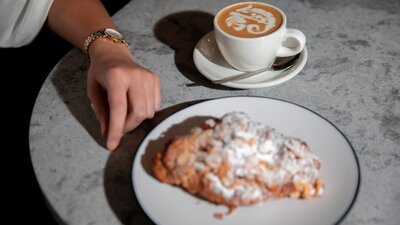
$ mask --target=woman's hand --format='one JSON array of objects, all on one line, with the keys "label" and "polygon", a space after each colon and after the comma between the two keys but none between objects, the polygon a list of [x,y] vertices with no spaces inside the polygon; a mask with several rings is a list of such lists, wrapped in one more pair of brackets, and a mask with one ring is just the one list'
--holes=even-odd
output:
[{"label": "woman's hand", "polygon": [[88,72],[87,89],[89,98],[92,102],[96,117],[100,123],[102,135],[106,138],[106,145],[108,149],[113,150],[117,147],[123,134],[132,130],[138,126],[143,120],[153,117],[156,111],[160,109],[161,94],[160,87],[160,81],[157,75],[144,68],[136,63],[129,49],[124,45],[100,38],[92,43],[89,50],[89,54],[91,61],[90,67]]}]

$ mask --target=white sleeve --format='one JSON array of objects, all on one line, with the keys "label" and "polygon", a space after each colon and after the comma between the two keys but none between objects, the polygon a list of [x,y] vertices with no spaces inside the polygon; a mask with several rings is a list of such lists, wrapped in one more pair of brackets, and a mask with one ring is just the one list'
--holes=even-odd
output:
[{"label": "white sleeve", "polygon": [[30,43],[37,35],[41,29],[46,19],[53,0],[0,0],[0,47],[19,47]]}]

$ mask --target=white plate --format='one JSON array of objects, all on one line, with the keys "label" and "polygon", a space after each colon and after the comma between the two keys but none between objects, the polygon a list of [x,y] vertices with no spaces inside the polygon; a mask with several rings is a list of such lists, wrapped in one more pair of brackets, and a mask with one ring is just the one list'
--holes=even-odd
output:
[{"label": "white plate", "polygon": [[[135,193],[140,204],[149,217],[158,225],[203,225],[207,224],[230,225],[237,225],[250,224],[254,225],[293,224],[321,225],[328,224],[334,224],[342,220],[351,207],[357,194],[360,180],[358,162],[352,146],[341,132],[331,123],[319,115],[301,106],[280,100],[260,97],[229,97],[205,101],[181,110],[167,118],[151,131],[141,144],[137,152],[132,169],[132,180]],[[153,177],[150,170],[151,160],[157,151],[162,150],[170,139],[174,136],[183,134],[206,117],[213,116],[219,117],[230,111],[242,111],[248,114],[252,119],[269,125],[286,135],[303,139],[309,144],[311,151],[317,155],[322,160],[322,177],[325,183],[325,192],[321,198],[309,200],[302,200],[284,199],[267,201],[261,205],[240,207],[231,215],[225,216],[223,220],[218,220],[212,215],[217,212],[226,212],[227,208],[223,206],[217,206],[195,197],[179,188],[162,183]]]},{"label": "white plate", "polygon": [[[217,46],[214,35],[214,32],[212,31],[199,40],[194,50],[193,57],[195,65],[200,72],[202,74],[211,81],[214,80],[220,79],[242,73],[242,71],[237,70],[227,63],[221,54]],[[305,47],[301,54],[299,59],[295,65],[290,69],[282,72],[278,71],[267,71],[246,79],[228,82],[221,84],[225,86],[244,89],[259,88],[277,85],[287,81],[297,75],[302,70],[306,63],[307,59],[307,49]]]}]

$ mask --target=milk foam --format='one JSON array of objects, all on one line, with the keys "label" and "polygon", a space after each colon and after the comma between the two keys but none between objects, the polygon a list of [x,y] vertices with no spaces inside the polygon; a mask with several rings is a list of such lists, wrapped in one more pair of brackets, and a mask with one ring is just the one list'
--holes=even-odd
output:
[{"label": "milk foam", "polygon": [[229,13],[230,17],[226,18],[225,22],[228,27],[231,27],[237,31],[246,31],[251,34],[261,34],[266,33],[270,30],[276,26],[276,20],[275,16],[271,13],[263,9],[255,7],[251,4],[249,5],[235,10]]}]

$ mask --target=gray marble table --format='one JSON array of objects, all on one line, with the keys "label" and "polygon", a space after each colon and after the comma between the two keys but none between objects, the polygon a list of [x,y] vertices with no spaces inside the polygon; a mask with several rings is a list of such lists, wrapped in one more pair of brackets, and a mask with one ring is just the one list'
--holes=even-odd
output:
[{"label": "gray marble table", "polygon": [[328,119],[340,129],[352,144],[359,160],[361,171],[361,183],[357,200],[341,224],[381,224],[400,225],[400,16],[400,2],[396,0],[381,1],[367,0],[333,0],[329,1],[309,0],[274,0],[268,1],[284,10],[288,17],[288,27],[303,30],[307,38],[308,60],[303,70],[294,78],[277,86],[245,90],[232,89],[212,84],[197,71],[192,58],[193,49],[198,40],[212,29],[212,19],[219,8],[236,1],[193,0],[143,1],[133,0],[117,13],[113,18],[130,43],[138,62],[160,75],[162,86],[162,111],[153,119],[145,122],[135,130],[125,136],[119,149],[111,154],[106,150],[86,94],[86,75],[89,63],[85,56],[76,49],[68,53],[54,68],[46,80],[39,94],[33,111],[30,128],[30,145],[32,161],[37,178],[52,211],[61,224],[152,224],[137,202],[131,184],[131,168],[135,152],[140,143],[153,127],[172,113],[204,99],[228,96],[246,95],[272,97],[299,104],[312,110]]}]

